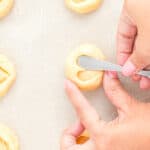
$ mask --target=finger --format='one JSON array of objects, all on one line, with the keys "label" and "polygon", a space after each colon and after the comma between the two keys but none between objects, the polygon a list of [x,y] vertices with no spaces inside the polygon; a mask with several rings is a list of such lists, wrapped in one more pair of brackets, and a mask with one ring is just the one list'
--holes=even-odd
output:
[{"label": "finger", "polygon": [[146,89],[150,89],[150,79],[145,77],[142,77],[140,83],[140,88],[146,90]]},{"label": "finger", "polygon": [[117,60],[120,65],[123,65],[126,61],[132,52],[135,38],[137,32],[137,28],[136,27],[129,17],[125,9],[126,8],[124,8],[121,15],[120,20],[119,27],[118,25],[117,41]]},{"label": "finger", "polygon": [[149,51],[150,49],[149,44],[150,43],[143,39],[145,39],[145,38],[139,35],[137,38],[135,45],[135,49],[128,59],[123,67],[122,71],[125,76],[130,76],[147,67],[150,63],[149,57],[150,57]]},{"label": "finger", "polygon": [[131,106],[131,105],[134,101],[132,97],[127,93],[121,85],[120,81],[119,81],[116,73],[111,72],[107,72],[104,77],[103,86],[104,86],[104,90],[109,99],[114,106],[117,107],[119,113],[120,112],[127,112]]},{"label": "finger", "polygon": [[101,120],[100,122],[99,116],[94,108],[88,103],[86,99],[81,93],[79,90],[71,81],[67,80],[66,81],[65,85],[67,96],[68,94],[69,99],[73,105],[81,121],[85,127],[89,132],[92,132],[89,134],[93,134],[98,131],[103,122]]},{"label": "finger", "polygon": [[66,150],[72,147],[76,146],[76,139],[80,134],[81,136],[81,134],[84,130],[84,129],[83,125],[79,122],[76,123],[76,124],[69,128],[65,130],[62,136],[61,141],[61,150]]}]

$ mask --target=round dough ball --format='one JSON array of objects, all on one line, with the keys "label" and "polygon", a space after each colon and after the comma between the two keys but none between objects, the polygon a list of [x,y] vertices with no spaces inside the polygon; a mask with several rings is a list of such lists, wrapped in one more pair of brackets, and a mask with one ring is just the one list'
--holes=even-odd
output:
[{"label": "round dough ball", "polygon": [[8,14],[12,8],[14,3],[14,0],[0,0],[0,18],[2,18],[6,16],[7,14],[8,16]]},{"label": "round dough ball", "polygon": [[102,2],[102,0],[65,0],[66,2],[67,7],[75,12],[82,14],[91,12],[97,9],[98,9],[98,8]]},{"label": "round dough ball", "polygon": [[74,51],[71,54],[67,59],[66,62],[65,73],[67,78],[76,84],[81,90],[88,91],[97,89],[102,84],[103,76],[104,72],[102,71],[88,71],[78,65],[78,59],[79,57],[84,55],[96,58],[96,59],[103,60],[105,59],[103,54],[102,53],[96,46],[88,44],[84,44],[86,45],[82,45]]},{"label": "round dough ball", "polygon": [[0,150],[19,150],[19,145],[18,140],[16,136],[12,130],[8,128],[4,125],[0,124]]},{"label": "round dough ball", "polygon": [[0,97],[4,96],[8,91],[14,82],[16,78],[16,73],[14,65],[8,60],[6,56],[0,54]]}]

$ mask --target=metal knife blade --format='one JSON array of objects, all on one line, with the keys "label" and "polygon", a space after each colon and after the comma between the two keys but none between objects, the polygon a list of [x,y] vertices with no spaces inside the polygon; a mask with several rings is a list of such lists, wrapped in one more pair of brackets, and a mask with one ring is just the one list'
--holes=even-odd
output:
[{"label": "metal knife blade", "polygon": [[[107,61],[102,60],[98,60],[94,58],[87,56],[80,56],[78,60],[78,63],[79,65],[87,70],[96,71],[104,70],[105,71],[114,71],[121,72],[122,70],[122,66],[115,64],[112,63]],[[150,71],[147,71],[143,70],[137,73],[137,74],[150,78]]]}]

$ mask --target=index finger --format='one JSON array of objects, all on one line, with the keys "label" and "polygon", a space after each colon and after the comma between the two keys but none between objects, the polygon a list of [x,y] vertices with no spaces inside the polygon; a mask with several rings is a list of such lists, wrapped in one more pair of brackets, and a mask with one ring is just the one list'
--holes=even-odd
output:
[{"label": "index finger", "polygon": [[97,130],[98,132],[101,126],[104,122],[100,120],[99,116],[95,109],[90,105],[86,99],[81,93],[79,90],[71,81],[67,80],[66,81],[65,86],[67,95],[68,95],[70,101],[73,105],[81,121],[87,130],[92,134],[97,133]]}]

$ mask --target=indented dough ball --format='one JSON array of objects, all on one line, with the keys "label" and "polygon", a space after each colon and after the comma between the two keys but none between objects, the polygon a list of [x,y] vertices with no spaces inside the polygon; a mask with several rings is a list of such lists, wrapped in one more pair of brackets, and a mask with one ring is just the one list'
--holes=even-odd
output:
[{"label": "indented dough ball", "polygon": [[79,144],[83,144],[87,141],[89,140],[90,136],[88,132],[86,131],[84,131],[83,134],[82,134],[76,139],[76,143]]},{"label": "indented dough ball", "polygon": [[103,0],[65,0],[67,7],[75,12],[82,14],[91,12],[97,9],[99,9],[97,8],[101,5],[102,1]]},{"label": "indented dough ball", "polygon": [[8,91],[14,82],[16,78],[16,73],[14,65],[10,62],[6,56],[0,54],[0,97],[5,96],[5,95]]},{"label": "indented dough ball", "polygon": [[0,124],[0,150],[19,150],[19,144],[18,139],[13,131],[4,125]]},{"label": "indented dough ball", "polygon": [[13,6],[14,2],[14,0],[0,0],[0,18],[2,18],[6,16],[7,14],[8,16],[8,14],[11,10]]},{"label": "indented dough ball", "polygon": [[100,60],[104,60],[104,55],[102,53],[96,46],[88,44],[84,44],[79,47],[74,51],[71,54],[67,59],[66,61],[65,72],[67,78],[73,82],[82,90],[87,91],[94,90],[101,86],[103,78],[104,71],[88,71],[78,65],[78,59],[79,57],[84,55],[88,56],[93,57]]}]

